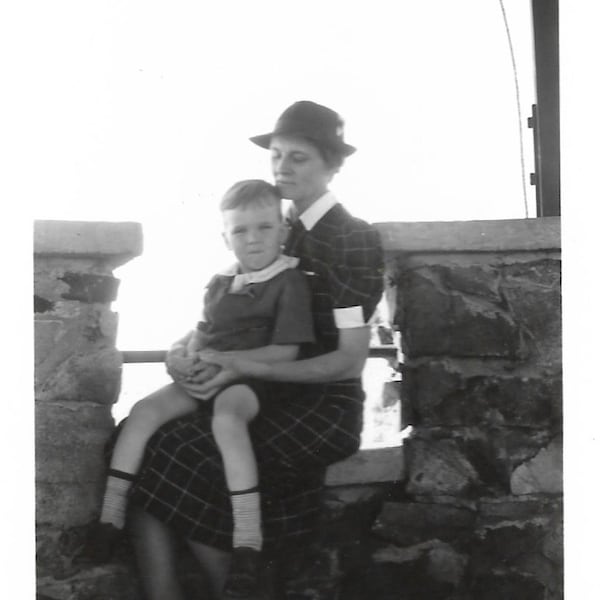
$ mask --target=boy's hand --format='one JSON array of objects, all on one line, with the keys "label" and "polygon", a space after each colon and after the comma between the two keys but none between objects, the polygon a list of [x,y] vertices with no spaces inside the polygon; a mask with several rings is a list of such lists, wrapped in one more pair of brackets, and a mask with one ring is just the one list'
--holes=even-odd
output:
[{"label": "boy's hand", "polygon": [[195,357],[191,357],[187,355],[184,347],[175,347],[168,351],[165,361],[167,371],[172,378],[176,381],[184,379],[189,376],[193,367],[195,361]]}]

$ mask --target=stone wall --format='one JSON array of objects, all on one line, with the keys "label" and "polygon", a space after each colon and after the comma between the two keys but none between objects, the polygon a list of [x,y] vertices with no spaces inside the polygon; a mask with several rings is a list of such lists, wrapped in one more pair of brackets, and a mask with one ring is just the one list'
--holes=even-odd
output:
[{"label": "stone wall", "polygon": [[381,224],[387,255],[388,293],[395,327],[401,332],[403,357],[402,408],[410,417],[414,432],[404,443],[405,481],[394,490],[398,497],[385,500],[371,532],[382,542],[373,555],[372,579],[386,582],[380,598],[458,598],[481,600],[505,598],[562,599],[562,446],[560,238],[558,219],[539,219],[524,221],[410,224]]},{"label": "stone wall", "polygon": [[114,426],[110,408],[117,398],[120,384],[121,358],[116,349],[117,315],[110,310],[110,303],[116,298],[119,281],[112,276],[113,269],[142,253],[141,227],[134,223],[103,223],[40,221],[35,224],[34,241],[35,424],[37,569],[39,590],[50,597],[65,598],[94,597],[80,594],[79,589],[97,589],[97,578],[88,573],[80,573],[71,563],[74,550],[81,541],[84,528],[97,514],[104,478],[103,447]]},{"label": "stone wall", "polygon": [[[412,433],[402,448],[366,451],[330,469],[319,543],[307,554],[286,557],[278,569],[287,583],[287,598],[363,600],[487,600],[518,598],[553,600],[562,597],[562,532],[560,274],[560,233],[557,219],[537,219],[522,221],[380,224],[386,255],[387,300],[402,341],[403,379],[401,386],[403,420],[412,424]],[[102,446],[113,425],[109,409],[118,392],[120,357],[114,347],[116,320],[109,307],[118,287],[110,269],[141,252],[141,233],[135,224],[64,223],[42,222],[36,226],[36,420],[38,551],[38,587],[42,596],[59,600],[103,598],[135,600],[141,596],[127,545],[112,564],[82,571],[70,563],[84,529],[98,509],[103,476]],[[200,599],[202,585],[193,564],[184,555],[181,574]]]}]

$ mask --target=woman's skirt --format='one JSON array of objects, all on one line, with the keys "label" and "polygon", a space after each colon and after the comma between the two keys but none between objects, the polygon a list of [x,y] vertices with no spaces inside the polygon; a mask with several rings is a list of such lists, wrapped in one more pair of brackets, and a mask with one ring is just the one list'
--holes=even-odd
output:
[{"label": "woman's skirt", "polygon": [[[359,378],[329,384],[309,385],[268,384],[260,401],[260,412],[250,425],[250,433],[258,466],[265,551],[275,551],[284,547],[303,545],[312,541],[318,522],[325,471],[327,466],[353,454],[359,448],[364,394]],[[225,481],[222,459],[211,430],[211,410],[200,405],[198,411],[170,422],[160,428],[149,441],[143,466],[131,492],[130,503],[144,510],[168,525],[185,538],[227,551],[231,549],[232,523],[230,498]]]}]

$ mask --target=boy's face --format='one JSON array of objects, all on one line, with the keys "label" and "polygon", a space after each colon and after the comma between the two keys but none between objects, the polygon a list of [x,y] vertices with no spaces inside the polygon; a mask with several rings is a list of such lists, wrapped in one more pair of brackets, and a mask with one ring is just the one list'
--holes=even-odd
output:
[{"label": "boy's face", "polygon": [[232,250],[240,265],[242,272],[255,271],[262,269],[271,264],[279,255],[287,232],[281,218],[280,210],[277,204],[265,204],[222,211],[224,227],[223,235],[228,248]]}]

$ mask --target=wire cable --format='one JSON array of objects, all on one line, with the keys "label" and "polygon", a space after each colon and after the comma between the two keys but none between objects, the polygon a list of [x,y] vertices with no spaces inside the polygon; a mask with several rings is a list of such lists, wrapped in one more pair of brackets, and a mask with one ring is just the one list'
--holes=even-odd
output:
[{"label": "wire cable", "polygon": [[515,86],[517,108],[519,136],[521,173],[524,206],[525,208],[525,217],[529,219],[529,214],[527,200],[527,191],[525,167],[522,119],[520,94],[518,73],[510,29],[503,0],[499,0],[500,7],[502,12],[504,24],[508,42],[512,66],[513,75]]}]

